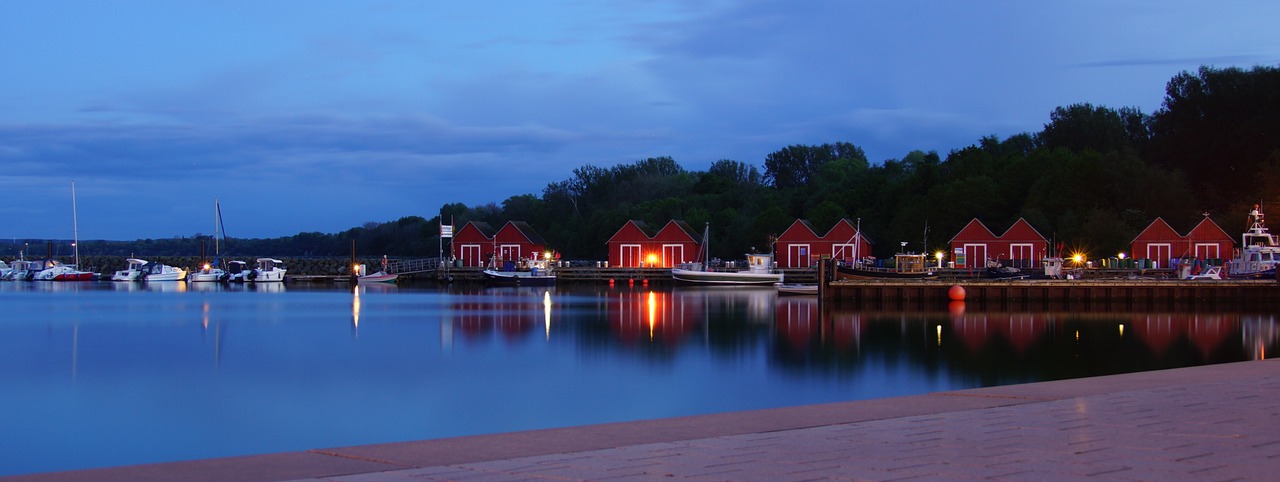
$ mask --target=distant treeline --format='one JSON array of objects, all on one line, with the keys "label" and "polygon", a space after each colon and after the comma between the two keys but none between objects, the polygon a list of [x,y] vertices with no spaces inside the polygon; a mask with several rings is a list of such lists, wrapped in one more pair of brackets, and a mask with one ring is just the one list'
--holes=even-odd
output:
[{"label": "distant treeline", "polygon": [[[1244,229],[1246,210],[1259,201],[1280,216],[1280,188],[1280,68],[1261,66],[1250,69],[1202,67],[1197,73],[1183,72],[1168,81],[1163,105],[1150,116],[1135,108],[1112,108],[1082,103],[1054,109],[1042,131],[1001,138],[991,136],[941,157],[938,153],[917,151],[873,165],[853,143],[787,146],[764,157],[763,170],[738,160],[718,160],[706,171],[688,171],[670,157],[656,157],[607,168],[587,164],[574,170],[570,178],[547,185],[541,195],[523,194],[485,205],[446,204],[432,219],[413,216],[386,223],[371,223],[335,234],[309,233],[274,239],[230,239],[224,252],[280,256],[349,256],[353,239],[361,256],[429,257],[438,253],[439,219],[461,226],[468,221],[485,221],[497,228],[509,220],[527,221],[557,250],[570,259],[606,259],[606,242],[626,221],[636,219],[656,227],[679,218],[698,228],[710,222],[712,256],[734,260],[753,248],[763,249],[796,219],[806,219],[822,234],[840,218],[858,219],[880,257],[899,251],[903,241],[912,252],[942,250],[953,235],[976,216],[998,235],[1022,216],[1047,237],[1095,256],[1109,256],[1128,249],[1129,242],[1157,216],[1184,232],[1207,213],[1233,236]],[[198,255],[199,243],[189,238],[124,242],[84,242],[80,249],[106,255]]]}]

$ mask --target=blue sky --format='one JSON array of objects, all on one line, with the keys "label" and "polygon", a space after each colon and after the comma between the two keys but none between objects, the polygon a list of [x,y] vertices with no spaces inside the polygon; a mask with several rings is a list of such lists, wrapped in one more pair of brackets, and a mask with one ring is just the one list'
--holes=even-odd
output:
[{"label": "blue sky", "polygon": [[231,238],[277,237],[315,231],[329,233],[412,215],[432,218],[444,203],[483,204],[541,190],[586,163],[606,167],[654,156],[671,156],[688,170],[702,170],[723,158],[762,166],[765,155],[789,145],[849,141],[863,148],[873,162],[900,158],[913,150],[950,152],[987,136],[1039,131],[1053,108],[1082,102],[1154,112],[1172,75],[1201,66],[1280,65],[1280,3],[1269,1],[1028,2],[1024,1],[727,1],[673,0],[444,2],[440,1],[94,2],[0,0],[0,238],[72,238],[71,181],[76,181],[79,238],[125,240],[211,234],[216,196]]}]

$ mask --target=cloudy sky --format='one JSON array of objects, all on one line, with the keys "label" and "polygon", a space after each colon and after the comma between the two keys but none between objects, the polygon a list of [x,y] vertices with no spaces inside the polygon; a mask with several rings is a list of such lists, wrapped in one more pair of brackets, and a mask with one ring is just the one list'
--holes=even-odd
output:
[{"label": "cloudy sky", "polygon": [[846,141],[861,146],[873,161],[901,158],[912,150],[950,152],[987,136],[1039,131],[1053,108],[1078,103],[1157,110],[1170,77],[1202,66],[1280,65],[1280,3],[1272,0],[1207,2],[1179,1],[720,1],[716,0],[372,1],[117,2],[0,0],[0,238],[72,238],[71,182],[75,180],[79,238],[124,240],[212,234],[214,198],[220,200],[228,236],[246,238],[338,231],[410,215],[433,217],[444,203],[484,204],[542,190],[584,164],[606,167],[654,156],[670,156],[689,170],[703,170],[720,158],[763,166],[765,155],[788,145]]}]

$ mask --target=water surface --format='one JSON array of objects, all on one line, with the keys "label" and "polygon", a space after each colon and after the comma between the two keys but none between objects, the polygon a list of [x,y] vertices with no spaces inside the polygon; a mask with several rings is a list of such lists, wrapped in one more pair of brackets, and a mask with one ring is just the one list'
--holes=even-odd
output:
[{"label": "water surface", "polygon": [[964,309],[961,305],[861,312],[818,304],[814,298],[777,296],[772,289],[706,289],[588,286],[567,288],[395,287],[219,286],[211,283],[0,283],[0,385],[0,475],[322,448],[886,397],[976,387],[1255,359],[1277,348],[1275,316],[1261,313],[1038,312]]}]

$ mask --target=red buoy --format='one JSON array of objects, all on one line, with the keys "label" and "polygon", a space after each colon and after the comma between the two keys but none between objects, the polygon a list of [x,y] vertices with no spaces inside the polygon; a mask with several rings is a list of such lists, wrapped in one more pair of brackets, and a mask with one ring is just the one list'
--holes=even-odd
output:
[{"label": "red buoy", "polygon": [[963,287],[958,285],[954,285],[949,288],[948,292],[948,296],[951,301],[964,301],[966,295],[965,291]]}]

